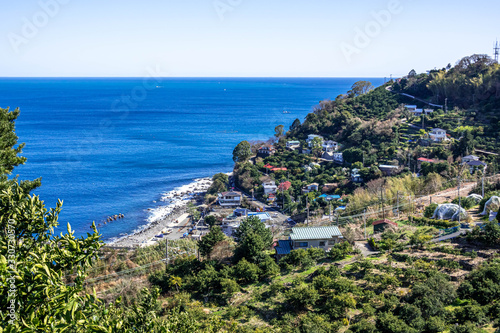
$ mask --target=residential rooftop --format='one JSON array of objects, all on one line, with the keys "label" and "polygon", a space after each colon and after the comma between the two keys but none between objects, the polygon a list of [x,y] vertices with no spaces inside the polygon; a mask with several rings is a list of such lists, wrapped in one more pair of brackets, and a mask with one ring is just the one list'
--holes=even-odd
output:
[{"label": "residential rooftop", "polygon": [[341,232],[337,226],[327,226],[325,227],[298,227],[292,228],[292,232],[290,235],[290,240],[304,240],[325,239],[330,239],[337,236],[342,236]]}]

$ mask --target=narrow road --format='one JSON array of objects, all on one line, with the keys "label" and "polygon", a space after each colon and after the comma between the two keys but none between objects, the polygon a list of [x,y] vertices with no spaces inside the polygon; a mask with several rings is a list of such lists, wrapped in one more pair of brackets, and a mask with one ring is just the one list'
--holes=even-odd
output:
[{"label": "narrow road", "polygon": [[448,235],[432,239],[431,242],[439,242],[455,238],[462,235],[468,233],[466,232],[470,232],[470,229],[463,229],[459,231]]}]

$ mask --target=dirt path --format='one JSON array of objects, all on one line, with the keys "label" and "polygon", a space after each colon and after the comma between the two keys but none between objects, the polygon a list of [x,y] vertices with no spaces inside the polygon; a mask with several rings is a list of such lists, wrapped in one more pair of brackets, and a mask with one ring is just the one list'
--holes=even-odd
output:
[{"label": "dirt path", "polygon": [[[425,196],[419,197],[415,200],[415,206],[417,210],[421,210],[425,207],[431,203],[441,204],[446,202],[450,202],[454,199],[458,197],[458,192],[456,187],[452,188]],[[465,197],[469,195],[474,187],[476,186],[477,182],[469,182],[467,183],[462,183],[460,190],[460,196]],[[488,177],[488,181],[496,181],[500,179],[500,175],[496,175],[491,177]],[[479,218],[477,215],[472,218],[475,220]],[[481,213],[474,211],[475,215]]]},{"label": "dirt path", "polygon": [[[415,204],[418,206],[426,206],[430,204],[430,203],[434,203],[441,204],[445,202],[450,202],[454,199],[458,197],[458,193],[457,188],[453,188],[435,193],[425,196],[420,197],[415,200]],[[469,195],[472,190],[476,185],[476,182],[472,182],[470,183],[462,183],[460,190],[460,196],[465,197]]]}]

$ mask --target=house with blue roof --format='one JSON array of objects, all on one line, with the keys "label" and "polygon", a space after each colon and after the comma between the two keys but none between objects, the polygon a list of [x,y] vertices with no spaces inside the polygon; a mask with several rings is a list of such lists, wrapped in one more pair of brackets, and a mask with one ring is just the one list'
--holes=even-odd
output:
[{"label": "house with blue roof", "polygon": [[323,227],[299,227],[293,228],[288,240],[279,240],[277,245],[275,248],[276,252],[275,254],[277,262],[284,256],[288,254],[293,250],[299,249],[316,248],[320,248],[326,251],[328,251],[336,244],[343,241],[343,237],[337,226],[327,226]]}]

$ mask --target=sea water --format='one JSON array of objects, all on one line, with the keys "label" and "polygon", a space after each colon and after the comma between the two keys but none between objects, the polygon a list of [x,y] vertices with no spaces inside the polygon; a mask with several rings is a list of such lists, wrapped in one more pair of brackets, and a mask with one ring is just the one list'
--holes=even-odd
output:
[{"label": "sea water", "polygon": [[[47,207],[54,207],[58,198],[64,201],[63,210],[60,216],[60,231],[64,231],[68,221],[77,235],[84,235],[90,231],[91,222],[102,223],[109,215],[124,214],[125,218],[101,226],[100,231],[104,240],[109,240],[132,232],[164,214],[166,206],[173,203],[165,199],[167,192],[192,183],[194,179],[210,176],[219,172],[230,172],[233,166],[232,153],[235,146],[243,140],[266,140],[273,136],[275,126],[282,124],[287,129],[296,118],[302,120],[321,100],[332,99],[345,92],[360,78],[166,78],[151,80],[136,78],[1,78],[0,83],[0,107],[20,108],[21,114],[16,123],[16,131],[20,142],[27,143],[22,155],[28,158],[27,163],[13,171],[23,179],[42,178],[42,186],[33,192],[44,200]],[[367,79],[375,85],[383,84],[383,79]]]}]

